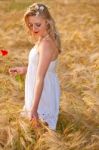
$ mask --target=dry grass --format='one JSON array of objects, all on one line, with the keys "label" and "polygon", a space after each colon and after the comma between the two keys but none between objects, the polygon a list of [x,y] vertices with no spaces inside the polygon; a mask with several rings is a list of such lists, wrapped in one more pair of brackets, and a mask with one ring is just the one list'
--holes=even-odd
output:
[{"label": "dry grass", "polygon": [[41,123],[41,128],[37,130],[33,129],[29,121],[20,117],[20,111],[22,108],[24,101],[24,77],[19,76],[15,77],[9,76],[8,71],[9,67],[27,65],[27,59],[29,50],[32,46],[30,40],[25,31],[23,27],[22,18],[26,7],[33,2],[37,2],[39,0],[28,0],[28,2],[25,0],[9,0],[11,1],[6,0],[4,1],[0,1],[0,49],[6,49],[9,51],[9,55],[5,57],[0,57],[0,122],[0,150],[99,150],[99,6],[98,1],[92,1],[88,0],[85,4],[85,0],[79,1],[83,3],[77,3],[78,1],[67,1],[53,0],[49,1],[45,0],[40,0],[48,5],[57,23],[57,27],[60,32],[62,43],[62,52],[59,58],[59,64],[57,68],[57,72],[60,80],[61,88],[61,92],[60,113],[56,133],[49,130]]}]

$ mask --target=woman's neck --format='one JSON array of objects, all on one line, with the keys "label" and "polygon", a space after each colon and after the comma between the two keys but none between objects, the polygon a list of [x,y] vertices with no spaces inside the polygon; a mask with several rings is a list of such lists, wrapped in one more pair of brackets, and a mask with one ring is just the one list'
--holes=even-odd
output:
[{"label": "woman's neck", "polygon": [[36,41],[35,45],[39,45],[42,41],[50,36],[51,35],[47,34],[43,36],[41,36],[39,37],[37,43]]},{"label": "woman's neck", "polygon": [[38,40],[40,41],[50,36],[48,35],[50,34],[46,33],[45,34],[39,37]]}]

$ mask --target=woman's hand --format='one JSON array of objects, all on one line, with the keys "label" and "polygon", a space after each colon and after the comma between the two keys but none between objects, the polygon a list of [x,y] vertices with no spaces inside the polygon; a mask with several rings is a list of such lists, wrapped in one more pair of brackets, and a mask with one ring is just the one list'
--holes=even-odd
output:
[{"label": "woman's hand", "polygon": [[15,68],[10,68],[9,71],[10,74],[15,76],[18,75],[23,75],[26,71],[26,67],[13,67]]},{"label": "woman's hand", "polygon": [[31,110],[30,116],[30,120],[32,123],[33,127],[37,128],[40,127],[38,114],[37,111],[35,111]]},{"label": "woman's hand", "polygon": [[38,120],[39,116],[38,118],[38,114],[37,111],[31,110],[30,115],[30,120]]}]

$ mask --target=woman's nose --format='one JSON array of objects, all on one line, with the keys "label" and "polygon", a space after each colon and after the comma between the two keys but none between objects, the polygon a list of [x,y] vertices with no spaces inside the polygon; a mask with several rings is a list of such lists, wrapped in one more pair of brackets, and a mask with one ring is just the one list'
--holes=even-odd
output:
[{"label": "woman's nose", "polygon": [[32,28],[33,32],[37,31],[37,27],[36,26],[32,26]]}]

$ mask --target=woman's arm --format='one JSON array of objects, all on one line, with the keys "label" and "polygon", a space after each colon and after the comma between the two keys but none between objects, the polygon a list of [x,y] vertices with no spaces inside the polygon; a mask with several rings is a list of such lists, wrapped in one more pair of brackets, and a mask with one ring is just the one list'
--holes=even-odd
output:
[{"label": "woman's arm", "polygon": [[39,62],[37,70],[36,78],[36,82],[34,92],[34,98],[33,102],[34,101],[31,112],[32,112],[31,117],[34,117],[35,119],[35,112],[37,112],[38,107],[39,103],[43,88],[44,82],[44,78],[50,63],[52,59],[53,53],[52,49],[51,48],[50,43],[47,41],[42,41],[44,42],[40,45],[39,52]]}]

